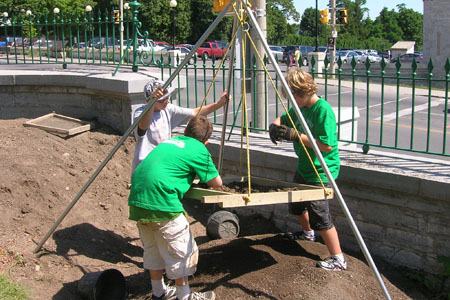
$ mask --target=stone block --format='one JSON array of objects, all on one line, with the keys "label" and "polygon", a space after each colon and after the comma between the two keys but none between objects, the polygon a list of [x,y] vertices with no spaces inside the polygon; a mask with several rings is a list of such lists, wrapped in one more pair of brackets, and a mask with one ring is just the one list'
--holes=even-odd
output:
[{"label": "stone block", "polygon": [[412,198],[408,200],[406,207],[411,209],[415,211],[427,213],[445,213],[445,211],[441,211],[441,206],[440,206],[438,201],[430,199],[431,198],[424,198],[412,197]]},{"label": "stone block", "polygon": [[436,235],[434,236],[435,240],[435,250],[434,254],[438,256],[450,257],[450,249],[449,244],[450,246],[450,238],[447,234],[447,236],[441,235]]},{"label": "stone block", "polygon": [[0,107],[11,106],[13,106],[15,102],[15,99],[14,94],[8,92],[4,92],[0,91]]},{"label": "stone block", "polygon": [[433,246],[434,240],[431,236],[423,234],[419,232],[407,232],[402,230],[387,228],[386,231],[386,238],[385,243],[394,247],[404,249],[408,248],[416,252],[428,253],[433,251]]},{"label": "stone block", "polygon": [[411,268],[416,269],[420,269],[424,267],[423,261],[421,257],[418,253],[404,249],[396,251],[392,257],[392,262],[393,260],[396,264],[405,266]]},{"label": "stone block", "polygon": [[[419,195],[426,197],[437,199],[441,199],[450,203],[450,186],[448,183],[442,182],[438,182],[430,180],[421,180],[420,183]],[[443,165],[442,168],[448,168],[448,166]],[[438,169],[437,172],[439,172]]]},{"label": "stone block", "polygon": [[426,233],[430,235],[444,235],[450,238],[450,227],[447,225],[450,223],[450,219],[447,215],[446,217],[442,216],[437,216],[433,215],[428,217],[427,228]]}]

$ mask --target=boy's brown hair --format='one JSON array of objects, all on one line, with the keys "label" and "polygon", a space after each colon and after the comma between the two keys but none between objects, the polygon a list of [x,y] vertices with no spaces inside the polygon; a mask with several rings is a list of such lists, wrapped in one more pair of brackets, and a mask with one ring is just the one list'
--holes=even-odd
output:
[{"label": "boy's brown hair", "polygon": [[211,134],[212,134],[213,128],[211,122],[204,116],[200,115],[191,119],[187,125],[184,135],[190,137],[191,137],[203,143],[210,138]]},{"label": "boy's brown hair", "polygon": [[[289,71],[285,78],[288,85],[293,95],[302,98],[306,96],[310,96],[316,94],[318,87],[313,78],[310,74],[304,71],[297,67],[292,67]],[[287,93],[283,86],[282,93],[283,97],[287,98]]]}]

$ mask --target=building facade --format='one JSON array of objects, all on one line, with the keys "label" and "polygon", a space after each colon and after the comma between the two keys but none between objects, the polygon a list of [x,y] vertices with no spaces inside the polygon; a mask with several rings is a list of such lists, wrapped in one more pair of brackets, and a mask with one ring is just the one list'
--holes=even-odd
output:
[{"label": "building facade", "polygon": [[424,59],[427,63],[431,57],[432,60],[435,68],[434,68],[433,73],[435,77],[445,75],[445,68],[444,68],[447,58],[450,58],[450,36],[449,32],[450,28],[450,0],[423,0],[423,41]]}]

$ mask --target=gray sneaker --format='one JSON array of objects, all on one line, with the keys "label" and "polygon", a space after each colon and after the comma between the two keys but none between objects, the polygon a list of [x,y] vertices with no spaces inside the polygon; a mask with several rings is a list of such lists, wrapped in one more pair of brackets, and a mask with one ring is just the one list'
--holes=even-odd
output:
[{"label": "gray sneaker", "polygon": [[345,260],[343,261],[334,257],[330,257],[322,261],[319,261],[316,266],[326,270],[336,271],[340,271],[348,269],[347,268],[347,264]]},{"label": "gray sneaker", "polygon": [[305,234],[305,232],[303,231],[299,231],[297,232],[289,232],[285,233],[284,237],[287,239],[292,240],[306,240],[310,241],[315,242],[316,239],[314,235],[310,236]]},{"label": "gray sneaker", "polygon": [[156,296],[152,294],[151,300],[172,300],[176,298],[176,287],[170,286],[167,285],[166,288],[165,294],[164,294],[159,297]]},{"label": "gray sneaker", "polygon": [[189,297],[188,299],[191,300],[214,300],[215,298],[215,293],[212,291],[208,291],[206,292],[192,292]]}]

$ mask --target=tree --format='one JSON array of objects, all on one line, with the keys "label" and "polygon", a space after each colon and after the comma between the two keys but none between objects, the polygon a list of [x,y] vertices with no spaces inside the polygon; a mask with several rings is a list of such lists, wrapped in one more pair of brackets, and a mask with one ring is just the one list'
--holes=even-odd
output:
[{"label": "tree", "polygon": [[340,27],[338,32],[344,33],[348,33],[352,36],[357,36],[355,37],[363,38],[367,37],[367,32],[364,26],[362,26],[364,18],[364,14],[368,12],[368,9],[363,7],[367,4],[367,0],[353,0],[355,1],[347,0],[338,0],[336,3],[336,7],[341,8],[346,8],[348,13],[348,24]]},{"label": "tree", "polygon": [[397,13],[393,10],[388,10],[386,7],[380,12],[380,16],[377,17],[374,23],[383,28],[382,33],[382,37],[389,41],[389,42],[394,43],[402,39],[403,31],[398,22],[397,17]]},{"label": "tree", "polygon": [[[293,2],[293,0],[267,0],[266,4],[267,20],[267,39],[269,43],[274,44],[283,44],[287,36],[291,33],[290,30],[293,30],[292,26],[299,26],[296,24],[288,24],[288,20],[290,19],[298,23],[300,15],[295,9]],[[295,28],[294,31],[295,34]]]},{"label": "tree", "polygon": [[317,19],[316,18],[316,9],[311,7],[304,10],[300,24],[300,34],[303,35],[313,37],[317,36],[316,35],[316,21],[318,25],[319,37],[328,37],[330,34],[330,29],[328,25],[324,24],[321,23],[318,19],[319,17],[320,19],[320,14],[319,14]]},{"label": "tree", "polygon": [[398,23],[403,32],[403,37],[402,35],[403,40],[412,41],[416,41],[416,46],[421,47],[423,43],[423,18],[422,14],[414,11],[415,10],[405,8],[405,4],[397,6],[399,11],[398,18]]},{"label": "tree", "polygon": [[294,5],[293,0],[267,0],[266,3],[266,8],[276,9],[280,11],[287,21],[288,20],[290,19],[297,23],[299,22],[300,15],[296,10]]},{"label": "tree", "polygon": [[288,31],[288,24],[281,11],[268,5],[267,10],[267,21],[266,19],[267,27],[266,26],[267,34],[267,39],[269,44],[274,44],[278,45],[283,43],[284,39],[287,35]]}]

